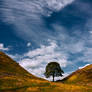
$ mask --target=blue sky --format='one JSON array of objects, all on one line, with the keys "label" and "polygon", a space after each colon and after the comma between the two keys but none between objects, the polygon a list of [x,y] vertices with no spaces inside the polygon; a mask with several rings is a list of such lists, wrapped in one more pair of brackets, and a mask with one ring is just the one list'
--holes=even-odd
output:
[{"label": "blue sky", "polygon": [[35,75],[36,75],[40,77],[44,77],[45,66],[46,66],[48,62],[55,61],[59,62],[61,66],[65,72],[65,75],[74,71],[83,66],[87,64],[91,64],[92,62],[92,0],[20,0],[22,1],[16,0],[1,0],[0,3],[0,50],[5,52],[10,56],[16,60],[22,66],[30,72]]}]

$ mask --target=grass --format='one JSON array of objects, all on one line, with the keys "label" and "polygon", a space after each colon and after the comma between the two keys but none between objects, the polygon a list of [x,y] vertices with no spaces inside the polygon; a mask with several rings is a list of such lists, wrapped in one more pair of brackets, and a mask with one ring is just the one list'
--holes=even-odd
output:
[{"label": "grass", "polygon": [[91,65],[84,67],[86,68],[80,69],[78,70],[73,73],[61,81],[63,81],[65,83],[72,84],[83,85],[87,86],[85,85],[92,86],[92,64],[89,64]]},{"label": "grass", "polygon": [[13,87],[9,88],[5,88],[1,90],[2,92],[4,91],[8,92],[6,91],[13,92],[13,91],[16,92],[14,91],[19,92],[92,92],[92,88],[88,86],[70,84],[59,83],[55,83],[46,81],[36,80],[29,80],[29,82],[26,82],[29,84],[25,84],[23,87],[23,85],[20,87],[16,86],[15,88]]},{"label": "grass", "polygon": [[64,78],[63,82],[55,82],[57,83],[47,81],[43,79],[36,77],[29,73],[24,69],[17,63],[9,57],[3,53],[1,51],[0,54],[0,92],[92,92],[92,65],[89,66],[81,70],[79,70],[75,72],[69,76],[65,79]]}]

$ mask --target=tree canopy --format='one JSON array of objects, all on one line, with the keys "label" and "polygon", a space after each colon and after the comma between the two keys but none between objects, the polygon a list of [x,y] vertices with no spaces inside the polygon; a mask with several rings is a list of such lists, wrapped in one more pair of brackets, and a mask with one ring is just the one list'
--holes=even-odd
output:
[{"label": "tree canopy", "polygon": [[51,75],[53,77],[53,81],[54,81],[54,77],[64,76],[62,75],[64,72],[61,68],[59,64],[60,63],[55,62],[51,62],[47,64],[49,65],[46,66],[46,70],[44,74],[46,77],[47,78],[49,78]]}]

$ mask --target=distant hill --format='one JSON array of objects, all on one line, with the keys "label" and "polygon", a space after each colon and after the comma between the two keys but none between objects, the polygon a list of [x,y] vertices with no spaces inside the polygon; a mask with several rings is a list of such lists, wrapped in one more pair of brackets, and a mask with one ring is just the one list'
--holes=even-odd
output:
[{"label": "distant hill", "polygon": [[[83,85],[83,82],[87,83],[86,84],[90,82],[91,84],[92,80],[92,65],[91,65],[87,67],[77,71],[69,76],[62,81],[66,83],[64,83],[60,82],[62,83],[55,83],[47,81],[41,78],[39,78],[33,75],[28,72],[23,68],[16,62],[4,53],[2,52],[0,52],[0,92],[92,92],[92,86],[88,85],[87,86]],[[78,85],[75,83],[79,83],[82,82],[82,85]],[[71,82],[73,84],[71,84],[67,82]]]},{"label": "distant hill", "polygon": [[88,85],[92,85],[92,64],[91,64],[87,66],[74,72],[67,77],[62,80],[63,82],[68,83],[77,84]]}]

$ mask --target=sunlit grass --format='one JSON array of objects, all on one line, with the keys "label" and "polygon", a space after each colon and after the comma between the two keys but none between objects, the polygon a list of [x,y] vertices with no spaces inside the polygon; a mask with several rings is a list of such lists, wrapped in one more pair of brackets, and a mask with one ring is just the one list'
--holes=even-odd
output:
[{"label": "sunlit grass", "polygon": [[64,81],[60,83],[56,82],[50,82],[40,78],[36,77],[29,73],[21,67],[20,68],[19,64],[14,61],[7,56],[3,53],[0,53],[1,54],[0,59],[0,92],[92,92],[92,65],[89,65],[91,66],[85,68],[80,71],[75,72],[75,73]]}]

